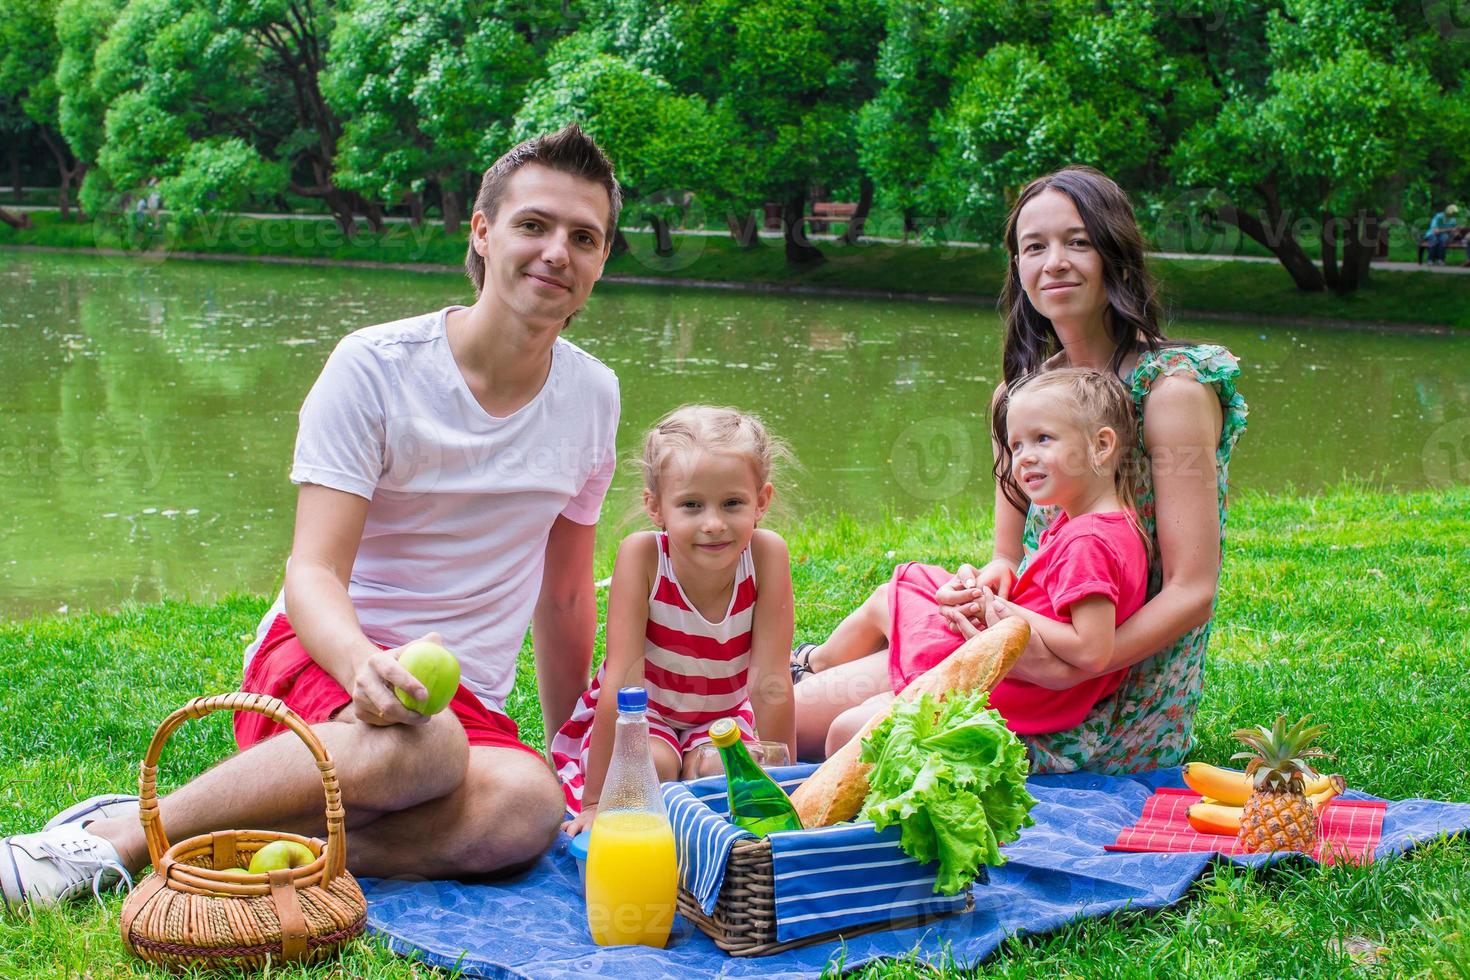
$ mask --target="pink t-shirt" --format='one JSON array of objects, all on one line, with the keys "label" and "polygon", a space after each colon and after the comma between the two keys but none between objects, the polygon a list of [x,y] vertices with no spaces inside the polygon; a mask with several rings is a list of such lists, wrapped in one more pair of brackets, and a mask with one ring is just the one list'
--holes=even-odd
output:
[{"label": "pink t-shirt", "polygon": [[[1145,604],[1148,575],[1147,552],[1131,515],[1121,512],[1085,514],[1071,521],[1062,513],[1039,538],[1038,549],[1011,591],[1010,602],[1059,622],[1070,623],[1070,605],[1088,596],[1103,596],[1116,605],[1115,624],[1120,624]],[[1017,734],[1033,734],[1066,730],[1079,724],[1094,705],[1117,689],[1127,672],[1126,667],[1061,690],[1051,690],[1018,679],[1003,679],[991,693],[991,702]]]}]

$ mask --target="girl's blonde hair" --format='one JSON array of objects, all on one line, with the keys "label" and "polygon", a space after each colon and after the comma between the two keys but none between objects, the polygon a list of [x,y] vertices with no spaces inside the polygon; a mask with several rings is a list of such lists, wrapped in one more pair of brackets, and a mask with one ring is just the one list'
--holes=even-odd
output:
[{"label": "girl's blonde hair", "polygon": [[1006,431],[1009,402],[1020,394],[1049,394],[1058,399],[1076,425],[1092,439],[1102,427],[1112,428],[1117,438],[1117,449],[1112,459],[1114,487],[1120,502],[1130,514],[1152,560],[1153,548],[1151,539],[1136,521],[1137,503],[1136,481],[1139,458],[1137,422],[1135,407],[1128,391],[1117,376],[1110,371],[1065,367],[1059,367],[1027,374],[1009,385],[994,414],[997,443],[1000,447],[995,472],[1008,499],[1014,503],[1018,500],[1029,502],[1011,475],[1012,456]]},{"label": "girl's blonde hair", "polygon": [[777,465],[790,459],[790,452],[781,441],[771,435],[758,417],[732,408],[690,403],[671,411],[658,421],[646,434],[641,464],[645,488],[655,499],[659,491],[659,479],[668,460],[676,454],[693,450],[742,456],[749,461],[760,485],[770,482]]}]

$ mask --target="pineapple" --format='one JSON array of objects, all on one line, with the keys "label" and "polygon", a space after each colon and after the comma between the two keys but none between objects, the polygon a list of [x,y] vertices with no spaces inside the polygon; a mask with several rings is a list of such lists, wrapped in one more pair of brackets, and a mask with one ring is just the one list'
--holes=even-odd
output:
[{"label": "pineapple", "polygon": [[1288,850],[1312,853],[1317,841],[1317,816],[1313,805],[1304,792],[1304,780],[1316,775],[1308,759],[1330,757],[1323,749],[1312,744],[1326,728],[1322,725],[1307,727],[1307,717],[1288,730],[1285,715],[1280,715],[1270,729],[1263,726],[1238,730],[1231,733],[1254,751],[1236,753],[1231,759],[1249,759],[1246,772],[1253,788],[1244,805],[1237,839],[1253,853]]}]

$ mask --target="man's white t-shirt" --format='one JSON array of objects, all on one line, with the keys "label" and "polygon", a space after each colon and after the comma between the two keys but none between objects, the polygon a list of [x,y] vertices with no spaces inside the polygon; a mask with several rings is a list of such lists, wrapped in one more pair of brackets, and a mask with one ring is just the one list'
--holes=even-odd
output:
[{"label": "man's white t-shirt", "polygon": [[[462,683],[492,710],[501,711],[514,683],[517,659],[540,591],[548,532],[559,515],[583,525],[595,524],[616,465],[615,438],[620,409],[618,382],[610,368],[565,339],[555,341],[549,374],[540,393],[507,418],[490,416],[473,396],[451,353],[446,336],[446,309],[433,313],[362,329],[340,340],[302,406],[291,479],[356,494],[371,501],[347,592],[368,639],[395,647],[436,629],[462,662]],[[256,643],[246,652],[247,665],[276,614],[285,611],[284,590],[258,627]]]}]

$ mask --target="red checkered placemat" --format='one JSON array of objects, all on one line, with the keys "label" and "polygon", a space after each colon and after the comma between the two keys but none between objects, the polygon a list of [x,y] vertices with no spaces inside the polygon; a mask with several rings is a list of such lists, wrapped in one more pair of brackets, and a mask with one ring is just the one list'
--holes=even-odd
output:
[{"label": "red checkered placemat", "polygon": [[[1146,802],[1138,822],[1122,830],[1114,844],[1104,846],[1106,850],[1132,852],[1217,852],[1230,855],[1247,853],[1233,836],[1198,833],[1189,825],[1186,811],[1189,806],[1200,801],[1201,795],[1189,788],[1158,788]],[[1387,802],[1334,799],[1321,811],[1318,844],[1311,857],[1326,865],[1341,860],[1358,863],[1370,861],[1381,836]]]}]

